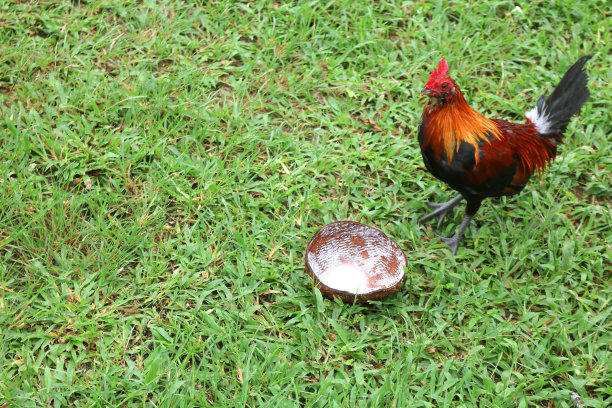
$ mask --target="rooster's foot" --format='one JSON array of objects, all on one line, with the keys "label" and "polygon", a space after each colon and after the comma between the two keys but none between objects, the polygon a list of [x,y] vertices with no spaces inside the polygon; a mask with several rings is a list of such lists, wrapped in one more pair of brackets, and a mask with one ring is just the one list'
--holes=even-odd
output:
[{"label": "rooster's foot", "polygon": [[418,221],[418,223],[422,223],[427,221],[433,218],[438,216],[440,217],[437,224],[437,228],[439,229],[442,222],[446,215],[450,215],[452,218],[454,211],[454,207],[459,204],[459,203],[463,197],[460,195],[452,199],[447,202],[439,204],[433,203],[427,203],[428,207],[436,209],[434,211],[422,217]]},{"label": "rooster's foot", "polygon": [[437,234],[433,234],[436,236],[441,239],[443,243],[447,245],[453,255],[455,255],[459,246],[459,244],[461,240],[455,235],[452,237],[447,237],[441,236]]},{"label": "rooster's foot", "polygon": [[463,219],[457,231],[454,236],[449,238],[434,234],[438,237],[448,246],[451,251],[453,255],[455,255],[462,239],[465,231],[467,228],[473,217],[473,215],[468,215],[466,214]]}]

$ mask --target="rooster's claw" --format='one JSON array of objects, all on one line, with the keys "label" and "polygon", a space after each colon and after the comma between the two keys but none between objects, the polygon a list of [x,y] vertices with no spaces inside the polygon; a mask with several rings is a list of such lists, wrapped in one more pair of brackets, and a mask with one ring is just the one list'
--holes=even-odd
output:
[{"label": "rooster's claw", "polygon": [[454,213],[454,207],[460,202],[463,197],[460,195],[451,200],[447,202],[439,204],[435,203],[427,203],[428,207],[436,209],[434,211],[420,218],[418,221],[419,224],[427,221],[437,216],[440,217],[437,224],[437,228],[439,229],[444,218],[448,213],[452,217]]},{"label": "rooster's claw", "polygon": [[445,245],[447,245],[453,255],[455,255],[459,246],[460,240],[456,235],[450,238],[446,237],[436,234],[433,234],[437,237],[440,238]]}]

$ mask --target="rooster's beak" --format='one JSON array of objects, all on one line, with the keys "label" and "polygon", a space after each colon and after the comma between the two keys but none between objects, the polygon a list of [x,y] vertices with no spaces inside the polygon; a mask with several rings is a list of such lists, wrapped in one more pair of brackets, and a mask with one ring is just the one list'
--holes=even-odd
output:
[{"label": "rooster's beak", "polygon": [[422,89],[420,93],[422,95],[429,95],[427,96],[431,95],[431,91],[427,88],[426,87]]}]

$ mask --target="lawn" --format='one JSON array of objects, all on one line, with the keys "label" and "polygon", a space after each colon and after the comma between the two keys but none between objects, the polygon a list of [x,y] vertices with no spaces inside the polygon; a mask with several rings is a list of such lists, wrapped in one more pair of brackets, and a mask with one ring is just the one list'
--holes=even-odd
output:
[{"label": "lawn", "polygon": [[[0,407],[570,407],[575,391],[586,408],[612,405],[612,224],[611,61],[612,6],[606,0],[438,2],[336,0],[319,1],[9,1],[0,1],[0,342]],[[557,160],[518,196],[485,201],[455,258],[434,235],[436,223],[420,226],[415,221],[428,211],[425,202],[447,200],[454,193],[425,171],[416,136],[424,101],[418,94],[442,55],[471,105],[488,116],[520,121],[542,93],[549,94],[567,68],[585,53],[595,56],[588,64],[590,100],[572,122]],[[335,220],[354,220],[379,228],[399,243],[408,257],[405,283],[394,295],[367,305],[347,304],[323,298],[304,272],[303,257],[306,242],[320,227]],[[450,235],[461,221],[461,210],[439,232]]]}]

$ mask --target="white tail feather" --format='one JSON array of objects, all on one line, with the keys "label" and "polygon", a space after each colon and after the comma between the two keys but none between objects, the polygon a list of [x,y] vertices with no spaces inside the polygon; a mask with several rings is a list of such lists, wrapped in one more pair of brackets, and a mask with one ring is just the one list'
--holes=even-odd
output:
[{"label": "white tail feather", "polygon": [[544,135],[550,132],[551,128],[551,124],[550,117],[545,114],[545,109],[542,109],[542,111],[538,111],[537,106],[527,112],[526,112],[525,116],[532,121],[536,129],[539,133]]}]

